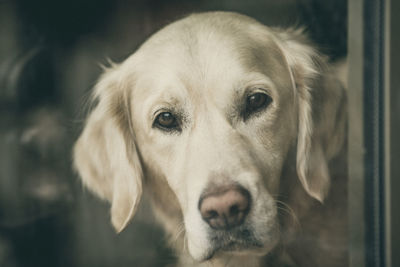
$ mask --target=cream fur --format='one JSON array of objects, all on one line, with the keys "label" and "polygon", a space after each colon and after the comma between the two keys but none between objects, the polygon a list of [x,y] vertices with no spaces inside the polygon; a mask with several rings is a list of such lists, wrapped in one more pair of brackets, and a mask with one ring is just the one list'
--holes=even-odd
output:
[{"label": "cream fur", "polygon": [[[106,71],[95,88],[94,97],[99,102],[90,115],[74,150],[74,163],[85,185],[100,197],[111,202],[112,223],[118,232],[125,228],[134,215],[142,194],[142,185],[147,188],[154,201],[155,212],[173,238],[173,243],[181,255],[180,261],[183,266],[260,266],[266,262],[264,255],[278,254],[273,262],[292,264],[289,256],[276,252],[282,240],[283,225],[280,225],[277,197],[282,193],[281,179],[286,175],[298,177],[304,189],[311,197],[323,202],[328,197],[331,181],[328,164],[343,150],[345,135],[345,95],[322,56],[311,46],[301,30],[283,30],[269,28],[248,17],[233,13],[213,12],[193,15],[171,24],[152,36],[128,59]],[[251,209],[246,219],[246,225],[262,246],[229,253],[215,249],[209,237],[213,232],[202,219],[197,206],[201,194],[212,183],[238,183],[249,191],[253,200]],[[274,99],[268,108],[247,120],[243,119],[238,110],[248,92],[264,92]],[[155,115],[160,109],[172,111],[181,116],[182,131],[178,133],[167,133],[152,127]],[[289,172],[293,164],[298,172]],[[311,198],[303,203],[311,203]]]}]

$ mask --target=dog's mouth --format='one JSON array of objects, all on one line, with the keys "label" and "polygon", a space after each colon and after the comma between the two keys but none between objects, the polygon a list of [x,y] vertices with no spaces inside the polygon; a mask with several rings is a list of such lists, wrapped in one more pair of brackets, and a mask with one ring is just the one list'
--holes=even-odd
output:
[{"label": "dog's mouth", "polygon": [[251,230],[245,228],[241,229],[239,229],[228,231],[215,231],[210,234],[210,239],[211,247],[204,260],[209,260],[213,258],[217,253],[230,253],[239,254],[245,252],[262,249],[264,246],[261,241],[256,238]]}]

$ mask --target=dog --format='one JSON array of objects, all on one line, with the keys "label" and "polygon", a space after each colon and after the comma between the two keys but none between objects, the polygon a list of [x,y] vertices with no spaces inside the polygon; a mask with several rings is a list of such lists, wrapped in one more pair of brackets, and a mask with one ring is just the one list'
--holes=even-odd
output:
[{"label": "dog", "polygon": [[286,29],[270,28],[244,15],[227,12],[209,12],[191,15],[166,26],[148,39],[139,49],[123,62],[107,69],[94,89],[93,99],[97,101],[74,148],[74,165],[84,184],[99,197],[111,202],[111,221],[116,231],[121,232],[133,218],[145,188],[152,200],[156,216],[173,240],[173,244],[179,256],[178,266],[347,266],[346,199],[346,90],[336,76],[326,57],[318,53],[301,29]]}]

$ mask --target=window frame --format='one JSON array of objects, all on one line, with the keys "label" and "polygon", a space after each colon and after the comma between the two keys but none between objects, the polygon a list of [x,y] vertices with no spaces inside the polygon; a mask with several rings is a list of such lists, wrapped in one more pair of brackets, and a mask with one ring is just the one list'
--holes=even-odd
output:
[{"label": "window frame", "polygon": [[348,152],[349,160],[349,219],[350,267],[366,266],[371,267],[390,266],[400,266],[399,255],[393,252],[399,249],[399,230],[392,226],[400,225],[399,210],[395,208],[395,203],[400,203],[399,185],[400,169],[394,160],[400,158],[400,143],[395,137],[400,136],[399,119],[395,114],[400,114],[396,99],[400,99],[400,93],[395,90],[399,85],[399,80],[394,75],[394,70],[399,69],[399,54],[396,50],[391,48],[399,47],[399,41],[394,32],[395,25],[399,25],[399,19],[395,12],[399,7],[398,1],[382,0],[349,0],[349,16],[348,61],[349,77],[348,81],[349,119],[349,148]]}]

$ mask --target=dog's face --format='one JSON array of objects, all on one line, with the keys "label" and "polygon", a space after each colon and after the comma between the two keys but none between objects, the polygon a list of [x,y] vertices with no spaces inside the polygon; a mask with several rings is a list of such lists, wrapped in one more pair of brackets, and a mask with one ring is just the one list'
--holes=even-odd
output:
[{"label": "dog's face", "polygon": [[[321,154],[321,145],[315,136],[315,144],[311,142],[313,124],[307,83],[316,74],[311,57],[312,50],[276,33],[246,17],[227,13],[210,13],[190,17],[166,27],[151,38],[131,57],[104,77],[98,86],[97,93],[100,100],[75,148],[75,161],[85,183],[98,194],[112,202],[112,220],[117,230],[121,230],[132,217],[140,197],[143,171],[150,184],[158,184],[157,193],[166,217],[181,214],[184,224],[189,252],[198,261],[206,260],[217,253],[246,253],[265,254],[277,243],[279,230],[276,202],[282,168],[290,148],[298,146],[297,169],[304,188],[313,197],[322,200],[329,186],[329,178],[326,168],[325,156]],[[301,55],[305,62],[298,62]],[[311,160],[313,167],[308,167]]]},{"label": "dog's face", "polygon": [[[136,135],[137,146],[147,167],[157,174],[157,179],[165,179],[177,198],[184,218],[189,250],[196,259],[209,258],[215,249],[256,249],[269,247],[276,242],[277,234],[276,209],[273,197],[277,192],[282,164],[290,144],[296,139],[297,125],[293,86],[287,64],[272,42],[270,50],[265,49],[265,44],[244,33],[240,40],[228,31],[216,32],[212,29],[199,32],[194,29],[189,32],[179,33],[159,46],[147,48],[140,52],[142,69],[136,71],[135,88],[131,95],[133,128]],[[249,202],[242,212],[246,213],[239,227],[214,227],[201,212],[200,199],[210,192],[227,190],[234,186],[244,189],[249,198],[244,201]],[[240,205],[240,200],[233,199],[232,205]],[[225,216],[228,221],[230,214],[217,214],[216,216]],[[211,34],[218,35],[210,39]],[[224,202],[223,196],[217,196]],[[184,42],[190,38],[191,43]]]}]

